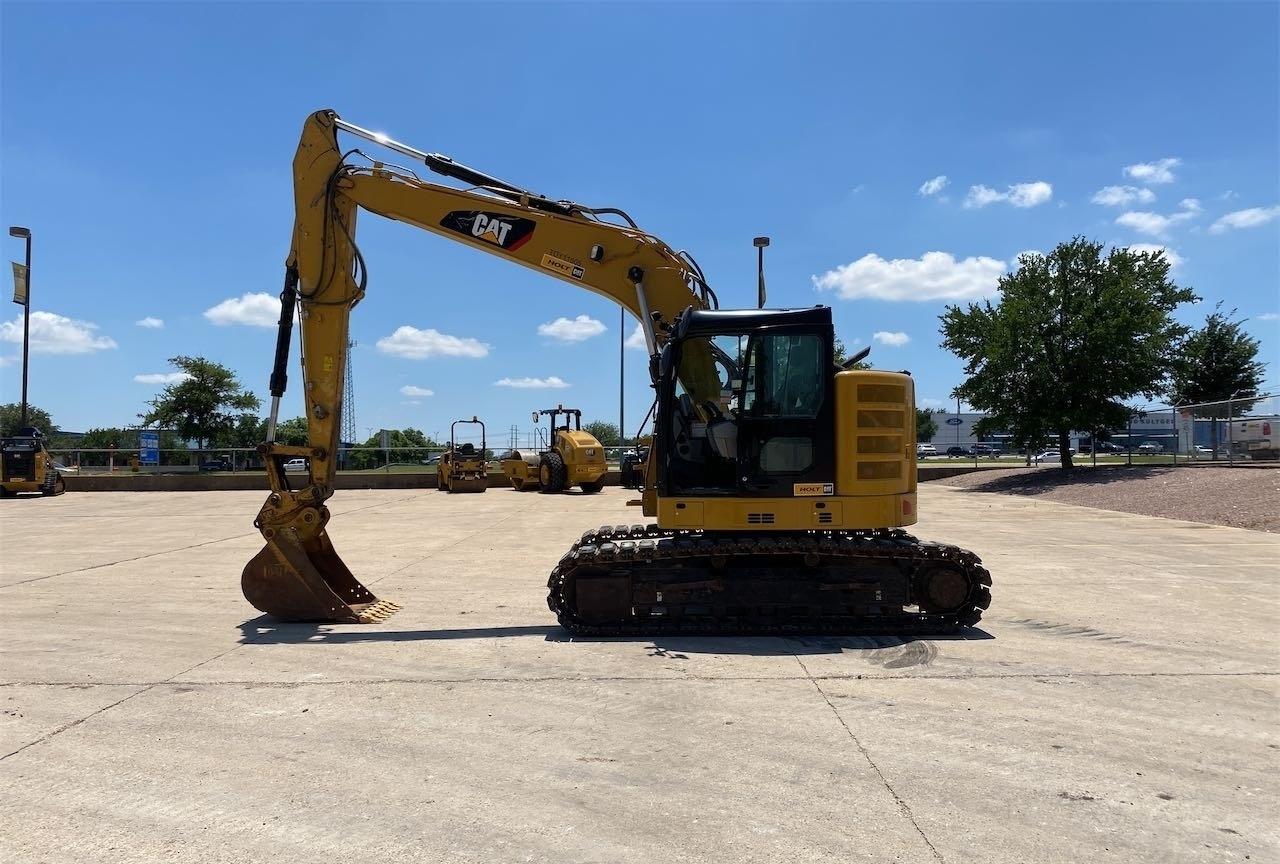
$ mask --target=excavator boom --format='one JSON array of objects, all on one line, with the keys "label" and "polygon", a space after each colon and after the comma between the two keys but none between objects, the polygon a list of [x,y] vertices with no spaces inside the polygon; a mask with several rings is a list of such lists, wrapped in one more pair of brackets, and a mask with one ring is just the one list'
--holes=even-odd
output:
[{"label": "excavator boom", "polygon": [[[287,620],[376,621],[395,611],[358,581],[335,551],[326,530],[337,460],[350,311],[364,297],[368,275],[355,238],[359,210],[403,222],[615,300],[640,320],[651,356],[657,353],[669,324],[686,308],[711,309],[719,304],[694,261],[640,228],[625,213],[614,208],[593,208],[536,194],[436,154],[426,153],[340,119],[332,110],[313,113],[305,123],[293,163],[295,220],[286,271],[273,372],[267,441],[260,447],[272,491],[254,521],[267,543],[242,571],[242,588],[247,599],[260,610]],[[306,446],[287,446],[274,441],[280,401],[286,389],[295,309],[300,331],[304,399],[309,432]],[[431,171],[470,185],[466,190],[423,180],[417,173],[338,146],[338,132],[346,132],[420,162]],[[693,363],[685,382],[692,392],[711,397],[720,387],[710,353],[700,367]],[[308,461],[307,483],[294,488],[283,463],[301,457]]]}]

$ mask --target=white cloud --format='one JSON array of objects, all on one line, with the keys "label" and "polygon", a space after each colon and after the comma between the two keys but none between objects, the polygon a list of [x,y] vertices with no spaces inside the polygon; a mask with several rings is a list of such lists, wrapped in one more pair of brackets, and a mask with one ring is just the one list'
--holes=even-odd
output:
[{"label": "white cloud", "polygon": [[640,323],[636,323],[635,328],[625,341],[624,344],[626,348],[647,351],[647,346],[645,341],[643,329]]},{"label": "white cloud", "polygon": [[514,378],[506,377],[494,382],[495,386],[523,389],[562,389],[571,386],[558,376],[549,376],[545,378],[528,377]]},{"label": "white cloud", "polygon": [[164,320],[157,318],[148,316],[135,322],[136,326],[148,329],[162,329],[164,326]]},{"label": "white cloud", "polygon": [[572,319],[560,317],[549,323],[540,324],[537,329],[538,335],[568,343],[576,343],[601,334],[608,329],[602,322],[583,314]]},{"label": "white cloud", "polygon": [[1220,234],[1230,230],[1255,227],[1266,224],[1280,216],[1280,205],[1267,208],[1250,208],[1229,213],[1216,220],[1210,227],[1209,232],[1215,234]]},{"label": "white cloud", "polygon": [[874,299],[896,301],[923,301],[976,299],[996,293],[998,278],[1005,273],[1005,262],[985,256],[969,257],[959,261],[948,252],[926,252],[920,259],[885,259],[873,253],[811,279],[818,289],[835,291],[842,299]]},{"label": "white cloud", "polygon": [[1044,181],[1030,182],[1010,185],[1004,193],[983,185],[971,186],[963,206],[971,209],[984,207],[997,202],[1005,202],[1017,208],[1031,208],[1052,200],[1052,185]]},{"label": "white cloud", "polygon": [[1145,184],[1167,184],[1177,179],[1171,170],[1181,164],[1181,159],[1170,157],[1147,163],[1140,163],[1128,166],[1123,169],[1125,175]]},{"label": "white cloud", "polygon": [[1239,194],[1231,190],[1227,190],[1219,196],[1219,200],[1231,200],[1239,198]]},{"label": "white cloud", "polygon": [[900,347],[905,345],[910,341],[910,337],[905,332],[897,331],[878,331],[873,334],[873,339],[880,344],[887,346]]},{"label": "white cloud", "polygon": [[938,175],[922,184],[918,190],[918,194],[925,197],[932,196],[940,192],[949,185],[949,178],[945,175]]},{"label": "white cloud", "polygon": [[1115,220],[1117,224],[1151,236],[1163,236],[1173,227],[1196,217],[1202,210],[1199,199],[1186,198],[1179,203],[1183,209],[1179,212],[1168,216],[1146,211],[1129,211],[1122,214]]},{"label": "white cloud", "polygon": [[189,378],[190,374],[183,372],[173,372],[171,373],[148,373],[135,375],[133,379],[136,383],[159,385],[166,385],[178,383]]},{"label": "white cloud", "polygon": [[410,406],[417,406],[423,403],[419,400],[414,399],[412,400],[401,400],[400,404]]},{"label": "white cloud", "polygon": [[0,368],[6,367],[15,364],[19,359],[15,356],[0,356]]},{"label": "white cloud", "polygon": [[[116,342],[108,337],[95,335],[99,325],[44,311],[30,312],[30,349],[31,353],[56,354],[81,354],[117,348]],[[13,321],[0,322],[0,341],[23,344],[23,322],[21,316],[15,316]]]},{"label": "white cloud", "polygon": [[948,404],[942,400],[931,398],[924,398],[917,401],[918,407],[929,409],[939,409],[944,407]]},{"label": "white cloud", "polygon": [[204,311],[203,316],[212,323],[219,326],[240,325],[263,327],[276,327],[281,311],[279,299],[268,294],[260,293],[244,293],[240,298],[229,298]]},{"label": "white cloud", "polygon": [[1269,321],[1280,320],[1280,313],[1274,312],[1268,312],[1255,316],[1255,319],[1261,321]]},{"label": "white cloud", "polygon": [[1103,206],[1127,206],[1134,203],[1150,203],[1154,201],[1156,196],[1150,189],[1124,185],[1126,186],[1105,186],[1093,195],[1091,202]]},{"label": "white cloud", "polygon": [[412,385],[405,385],[400,388],[399,392],[406,397],[429,397],[435,395],[432,390]]},{"label": "white cloud", "polygon": [[403,325],[395,330],[391,335],[378,340],[376,344],[378,350],[383,353],[410,359],[423,359],[435,356],[443,356],[481,358],[488,355],[490,346],[471,337],[459,337],[441,333],[433,329],[422,330],[408,325]]},{"label": "white cloud", "polygon": [[1182,265],[1185,259],[1180,255],[1174,249],[1156,244],[1138,243],[1140,244],[1129,244],[1127,248],[1136,253],[1146,253],[1153,254],[1157,252],[1163,252],[1166,261],[1170,264],[1171,268],[1176,269]]}]

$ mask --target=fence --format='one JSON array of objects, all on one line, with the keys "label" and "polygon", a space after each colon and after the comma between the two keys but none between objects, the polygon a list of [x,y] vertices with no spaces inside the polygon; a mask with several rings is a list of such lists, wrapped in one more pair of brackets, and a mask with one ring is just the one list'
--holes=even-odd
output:
[{"label": "fence", "polygon": [[1268,393],[1250,397],[1175,406],[1178,432],[1178,452],[1199,459],[1210,459],[1230,464],[1280,461],[1280,394]]},{"label": "fence", "polygon": [[[50,450],[60,470],[70,474],[148,473],[177,474],[222,471],[228,472],[263,471],[266,466],[255,448],[186,449],[167,449],[158,451],[159,464],[143,464],[142,459],[143,451],[136,449],[64,449]],[[441,447],[407,448],[378,448],[352,447],[339,449],[337,463],[339,472],[361,472],[376,471],[406,473],[434,473],[439,458],[445,449]],[[606,461],[616,466],[627,447],[605,447]],[[486,453],[494,465],[504,452],[490,447]]]}]

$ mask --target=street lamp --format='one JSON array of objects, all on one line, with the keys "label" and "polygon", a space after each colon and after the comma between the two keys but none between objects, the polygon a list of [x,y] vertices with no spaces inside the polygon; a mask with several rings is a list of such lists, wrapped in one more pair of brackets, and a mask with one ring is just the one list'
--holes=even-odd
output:
[{"label": "street lamp", "polygon": [[19,226],[10,226],[9,236],[25,239],[25,262],[20,272],[15,261],[14,266],[15,288],[14,302],[20,303],[24,306],[23,353],[21,411],[20,429],[27,427],[28,413],[28,381],[30,290],[31,254],[31,232],[28,228]]}]

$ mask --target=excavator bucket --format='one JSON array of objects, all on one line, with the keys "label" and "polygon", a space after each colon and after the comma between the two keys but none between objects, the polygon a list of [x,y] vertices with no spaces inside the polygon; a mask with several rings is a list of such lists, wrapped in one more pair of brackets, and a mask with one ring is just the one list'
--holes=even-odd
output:
[{"label": "excavator bucket", "polygon": [[322,530],[309,540],[300,541],[294,531],[286,530],[275,534],[242,571],[242,591],[247,600],[260,611],[287,621],[323,621],[339,623],[375,623],[386,619],[400,608],[397,604],[380,600],[356,579],[333,548],[326,531]]}]

